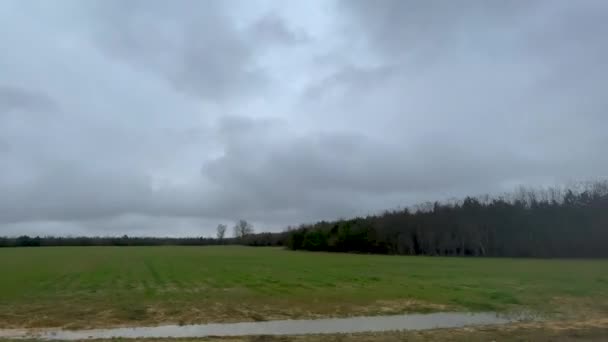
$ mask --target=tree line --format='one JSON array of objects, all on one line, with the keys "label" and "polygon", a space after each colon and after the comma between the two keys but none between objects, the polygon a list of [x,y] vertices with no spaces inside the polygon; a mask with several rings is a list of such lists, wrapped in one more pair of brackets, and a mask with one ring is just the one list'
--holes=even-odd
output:
[{"label": "tree line", "polygon": [[[253,225],[242,219],[237,221],[233,228],[233,236],[227,237],[227,225],[223,224],[217,225],[216,238],[208,237],[129,237],[127,234],[120,237],[94,236],[96,237],[86,236],[69,237],[55,236],[39,236],[31,237],[27,235],[15,237],[0,237],[0,247],[34,247],[57,246],[166,246],[170,245],[189,246],[230,245],[273,246],[279,246],[284,245],[287,239],[286,235],[278,233],[265,233],[255,234]],[[278,239],[279,235],[283,238]]]},{"label": "tree line", "polygon": [[468,197],[460,201],[427,203],[414,208],[390,211],[378,215],[304,225],[290,231],[287,246],[294,250],[416,255],[516,257],[608,257],[608,182],[593,182],[579,185],[569,189],[554,188],[545,190],[522,189],[509,195],[492,198],[488,196],[478,197]]},{"label": "tree line", "polygon": [[493,198],[489,196],[470,197],[446,202],[425,203],[414,207],[388,211],[381,214],[301,225],[297,228],[289,227],[283,232],[273,233],[267,232],[255,233],[252,225],[245,220],[239,220],[233,227],[233,236],[226,237],[228,227],[222,224],[218,225],[215,238],[203,237],[169,238],[124,236],[120,237],[0,237],[0,247],[55,246],[140,246],[181,245],[198,246],[231,244],[254,246],[283,246],[295,250],[414,255],[470,256],[521,257],[608,257],[608,181],[581,184],[568,188],[554,188],[542,190],[522,188],[513,193]]},{"label": "tree line", "polygon": [[229,243],[229,241],[223,242],[213,238],[197,237],[176,238],[166,237],[130,237],[126,235],[119,237],[99,237],[83,236],[77,237],[41,236],[32,237],[24,235],[17,237],[0,237],[0,247],[34,247],[57,246],[152,246],[175,245],[194,246],[217,245],[223,243]]}]

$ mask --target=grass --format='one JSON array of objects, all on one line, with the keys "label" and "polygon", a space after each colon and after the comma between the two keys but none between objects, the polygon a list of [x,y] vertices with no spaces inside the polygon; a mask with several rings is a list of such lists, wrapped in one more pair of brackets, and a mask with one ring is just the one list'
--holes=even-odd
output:
[{"label": "grass", "polygon": [[180,324],[369,314],[451,310],[493,311],[534,310],[561,317],[584,316],[600,316],[608,313],[608,260],[561,260],[416,257],[293,252],[275,248],[229,247],[67,247],[0,249],[0,328],[55,327],[77,328],[168,323]]}]

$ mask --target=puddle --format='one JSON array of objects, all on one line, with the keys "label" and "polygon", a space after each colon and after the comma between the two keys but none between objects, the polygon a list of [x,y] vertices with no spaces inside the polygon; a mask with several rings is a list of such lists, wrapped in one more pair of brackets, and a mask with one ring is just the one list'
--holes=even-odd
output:
[{"label": "puddle", "polygon": [[422,330],[438,328],[452,328],[479,325],[505,324],[530,319],[523,316],[507,316],[491,312],[479,313],[461,313],[454,312],[448,313],[414,314],[385,316],[339,318],[307,320],[289,320],[216,324],[186,325],[171,325],[151,327],[118,328],[108,329],[76,330],[52,330],[35,332],[24,330],[0,330],[0,338],[35,338],[45,340],[80,340],[94,338],[187,338],[217,336],[278,335],[326,334],[337,333],[376,332],[399,330]]}]

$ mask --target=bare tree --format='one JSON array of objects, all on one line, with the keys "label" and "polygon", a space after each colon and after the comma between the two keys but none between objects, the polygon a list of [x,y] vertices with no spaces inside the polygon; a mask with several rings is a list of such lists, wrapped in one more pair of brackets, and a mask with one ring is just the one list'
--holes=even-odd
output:
[{"label": "bare tree", "polygon": [[224,224],[218,224],[217,229],[217,239],[221,241],[222,240],[224,239],[227,228],[228,227]]},{"label": "bare tree", "polygon": [[234,236],[237,238],[242,238],[249,235],[253,234],[254,230],[253,231],[253,226],[250,224],[245,220],[242,219],[238,221],[234,227]]}]

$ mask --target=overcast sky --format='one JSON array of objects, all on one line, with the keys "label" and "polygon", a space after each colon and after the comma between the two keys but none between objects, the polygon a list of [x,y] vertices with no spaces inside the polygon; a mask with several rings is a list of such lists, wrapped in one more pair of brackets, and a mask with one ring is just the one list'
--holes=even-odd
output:
[{"label": "overcast sky", "polygon": [[0,0],[0,235],[32,234],[77,235],[214,235],[215,225],[243,218],[253,222],[257,230],[279,230],[287,225],[370,213],[429,200],[507,191],[521,184],[540,186],[608,176],[608,0],[489,1],[485,0],[376,1],[364,0],[333,1],[89,0]]}]

